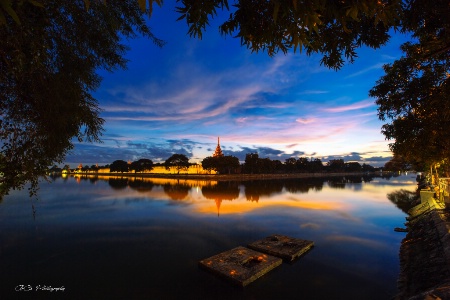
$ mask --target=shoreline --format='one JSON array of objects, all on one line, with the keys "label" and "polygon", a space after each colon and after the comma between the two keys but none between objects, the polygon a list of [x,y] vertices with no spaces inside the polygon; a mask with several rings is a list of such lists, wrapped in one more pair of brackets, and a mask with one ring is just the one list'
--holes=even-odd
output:
[{"label": "shoreline", "polygon": [[[369,173],[363,172],[358,172],[354,173],[309,173],[275,174],[220,174],[222,175],[214,174],[166,174],[144,173],[72,173],[66,175],[75,176],[100,176],[144,178],[162,178],[179,179],[202,180],[227,181],[265,180],[280,180],[285,179],[308,178],[340,177],[351,176],[378,176],[380,175],[373,172]],[[392,174],[392,172],[387,172],[383,174]]]},{"label": "shoreline", "polygon": [[398,293],[394,299],[399,300],[416,300],[439,299],[443,300],[450,299],[450,210],[446,207],[446,203],[442,203],[434,198],[421,193],[421,203],[410,209],[406,218],[407,233],[401,244],[399,251],[400,267],[400,271],[398,279]]}]

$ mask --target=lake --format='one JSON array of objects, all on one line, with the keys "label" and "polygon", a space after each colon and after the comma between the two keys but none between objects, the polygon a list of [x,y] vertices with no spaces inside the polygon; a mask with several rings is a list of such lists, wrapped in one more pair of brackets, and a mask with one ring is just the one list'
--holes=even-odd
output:
[{"label": "lake", "polygon": [[[29,199],[27,190],[14,191],[0,202],[0,299],[20,298],[46,299],[50,296],[60,299],[320,299],[390,299],[396,294],[396,283],[399,270],[399,245],[406,234],[393,231],[394,227],[404,227],[406,214],[387,199],[387,194],[403,189],[414,191],[416,187],[415,174],[393,177],[350,176],[342,177],[226,182],[209,180],[141,179],[113,177],[83,177],[54,178],[52,183],[41,183],[37,201]],[[244,288],[236,287],[198,267],[198,261],[239,246],[243,246],[273,234],[279,234],[314,241],[315,247],[296,262],[283,264]]]}]

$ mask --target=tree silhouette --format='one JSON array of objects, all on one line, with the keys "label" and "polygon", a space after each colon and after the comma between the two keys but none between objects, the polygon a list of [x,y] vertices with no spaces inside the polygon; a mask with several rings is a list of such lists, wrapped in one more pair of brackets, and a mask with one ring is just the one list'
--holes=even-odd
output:
[{"label": "tree silhouette", "polygon": [[190,164],[189,163],[189,159],[183,154],[173,154],[172,156],[167,159],[164,163],[166,169],[169,170],[174,167],[177,171],[177,174],[179,174],[181,170],[187,170]]},{"label": "tree silhouette", "polygon": [[124,172],[128,172],[129,170],[129,166],[127,162],[123,160],[115,160],[110,166],[110,172],[119,172],[123,173]]},{"label": "tree silhouette", "polygon": [[137,161],[132,162],[130,166],[130,170],[134,170],[137,174],[137,172],[150,171],[153,169],[153,161],[149,159],[140,159]]},{"label": "tree silhouette", "polygon": [[100,116],[100,109],[97,101],[91,93],[99,87],[101,80],[98,70],[112,71],[118,68],[125,68],[127,61],[124,56],[127,46],[126,39],[134,37],[137,33],[151,39],[160,46],[160,41],[154,37],[145,23],[144,14],[140,9],[136,0],[114,0],[90,2],[90,8],[86,10],[85,1],[20,1],[0,0],[0,112],[0,169],[3,190],[22,187],[29,180],[36,190],[39,176],[45,175],[48,166],[64,161],[66,153],[74,147],[73,141],[100,141],[104,121]]}]

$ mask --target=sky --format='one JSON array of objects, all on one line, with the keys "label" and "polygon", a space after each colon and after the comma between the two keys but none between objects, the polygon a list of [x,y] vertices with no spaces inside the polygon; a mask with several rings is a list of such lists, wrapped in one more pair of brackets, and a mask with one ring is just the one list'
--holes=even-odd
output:
[{"label": "sky", "polygon": [[163,8],[156,7],[148,23],[154,35],[167,42],[161,49],[148,39],[141,37],[123,41],[131,48],[125,55],[129,61],[126,70],[117,70],[112,73],[100,71],[103,80],[101,86],[93,94],[102,110],[101,116],[105,121],[102,143],[74,142],[75,148],[67,155],[65,163],[74,167],[80,165],[109,164],[116,160],[134,161],[145,157],[156,163],[164,161],[175,153],[184,154],[193,162],[201,162],[206,156],[212,156],[219,136],[221,147],[225,155],[234,155],[244,162],[246,153],[258,153],[261,158],[277,159],[283,162],[290,157],[320,158],[324,163],[332,159],[340,159],[381,166],[393,156],[381,131],[382,121],[378,120],[375,99],[369,97],[368,92],[384,73],[382,66],[402,56],[398,46],[406,40],[404,36],[394,34],[388,44],[379,49],[362,48],[358,50],[358,57],[353,64],[348,63],[337,72],[320,65],[320,55],[307,56],[303,53],[280,53],[270,58],[266,52],[254,53],[240,45],[240,39],[220,35],[218,27],[230,13],[222,12],[210,22],[201,40],[190,37],[187,33],[188,27],[184,20],[178,22],[172,1],[165,1]]}]

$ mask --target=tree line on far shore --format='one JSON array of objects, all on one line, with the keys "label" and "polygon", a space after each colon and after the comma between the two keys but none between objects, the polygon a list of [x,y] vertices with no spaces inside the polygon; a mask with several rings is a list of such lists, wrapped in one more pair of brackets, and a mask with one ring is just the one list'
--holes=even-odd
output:
[{"label": "tree line on far shore", "polygon": [[[214,171],[219,174],[272,174],[295,173],[316,173],[325,172],[336,173],[340,172],[344,173],[357,172],[373,172],[380,169],[364,163],[362,164],[352,161],[346,162],[342,159],[334,159],[329,161],[324,164],[319,158],[311,159],[304,157],[297,158],[293,157],[286,159],[284,163],[279,160],[273,160],[269,158],[260,158],[258,153],[250,153],[246,155],[244,163],[241,164],[238,158],[234,156],[220,156],[214,157],[210,156],[203,159],[201,163],[203,169],[210,172]],[[119,173],[133,172],[138,173],[151,172],[155,166],[162,166],[169,170],[176,170],[178,174],[183,171],[186,171],[190,166],[195,164],[189,162],[189,158],[183,154],[174,154],[162,163],[155,163],[150,159],[143,158],[129,163],[123,160],[117,160],[109,165],[101,166],[93,165],[89,167],[80,165],[75,171],[88,172],[97,172],[101,169],[109,168],[111,172],[121,172]],[[49,172],[53,172],[62,171],[55,165]],[[62,170],[66,170],[70,172],[70,166],[66,165]]]}]

